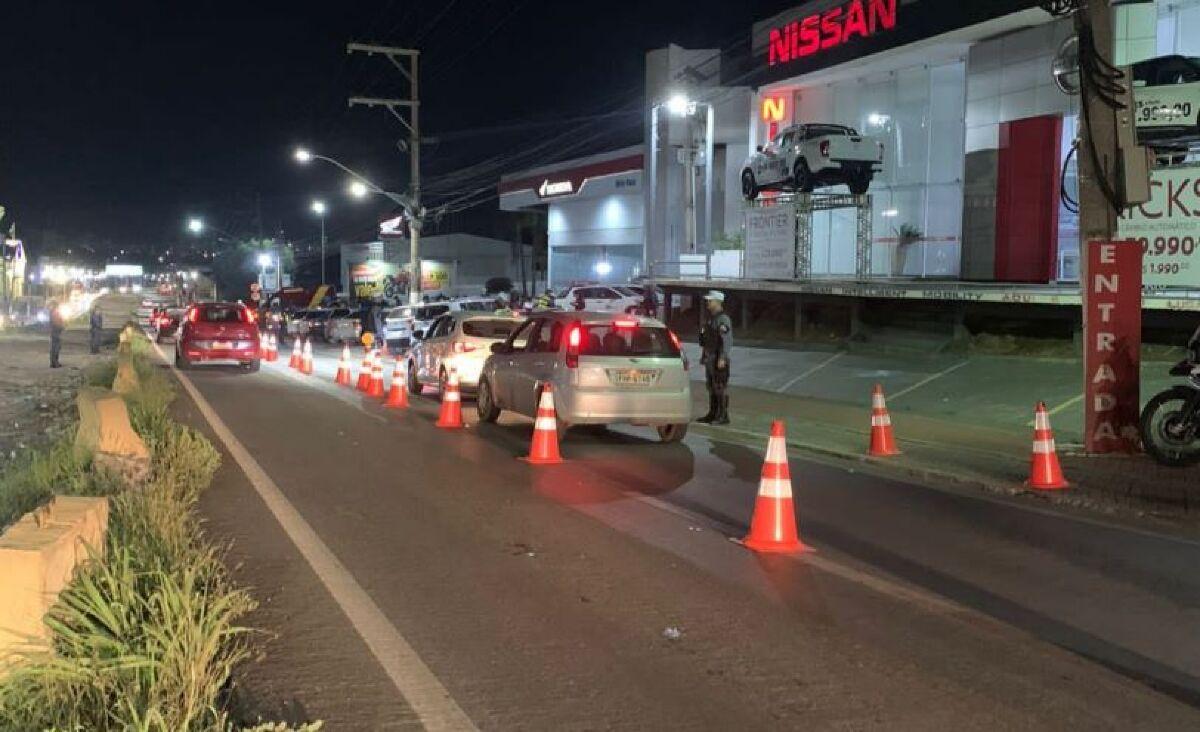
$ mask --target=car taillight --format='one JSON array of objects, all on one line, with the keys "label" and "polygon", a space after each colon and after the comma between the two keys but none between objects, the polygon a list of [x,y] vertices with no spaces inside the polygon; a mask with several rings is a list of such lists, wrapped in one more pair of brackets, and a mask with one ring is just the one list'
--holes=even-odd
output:
[{"label": "car taillight", "polygon": [[242,316],[245,323],[252,324],[255,322],[255,312],[249,308],[242,308]]},{"label": "car taillight", "polygon": [[613,327],[620,329],[626,329],[635,328],[638,326],[638,322],[635,320],[617,320],[613,322]]},{"label": "car taillight", "polygon": [[577,368],[579,364],[579,356],[582,337],[582,327],[578,324],[573,325],[568,333],[567,348],[565,360],[567,368]]},{"label": "car taillight", "polygon": [[668,334],[671,341],[674,345],[679,353],[683,363],[684,369],[686,372],[688,370],[690,365],[687,357],[683,349],[681,341],[677,335],[672,331],[668,330]]},{"label": "car taillight", "polygon": [[472,344],[461,342],[455,342],[453,347],[454,353],[466,353],[476,351],[476,346]]},{"label": "car taillight", "polygon": [[828,158],[830,149],[830,142],[827,140],[825,140],[820,143],[819,148],[821,156]]}]

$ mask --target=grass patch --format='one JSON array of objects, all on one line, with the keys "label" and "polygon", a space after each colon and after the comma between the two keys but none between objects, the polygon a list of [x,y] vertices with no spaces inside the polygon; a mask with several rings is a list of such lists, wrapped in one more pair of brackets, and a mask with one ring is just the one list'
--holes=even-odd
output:
[{"label": "grass patch", "polygon": [[[204,537],[195,506],[220,463],[218,452],[202,435],[171,420],[168,411],[175,392],[165,375],[142,355],[134,355],[142,388],[127,399],[132,423],[152,451],[152,479],[144,489],[117,493],[115,485],[101,484],[67,442],[36,458],[21,472],[20,491],[0,491],[0,499],[19,497],[10,510],[35,506],[53,491],[112,495],[109,529],[104,555],[94,557],[61,594],[45,620],[52,633],[53,652],[36,656],[0,683],[0,730],[140,730],[148,732],[238,729],[225,710],[236,666],[255,655],[255,633],[241,621],[257,605],[250,595],[229,581],[221,551]],[[291,730],[287,725],[267,724],[252,728],[264,732]],[[111,383],[111,373],[99,369],[93,378]],[[322,726],[318,723],[301,728],[312,732]]]}]

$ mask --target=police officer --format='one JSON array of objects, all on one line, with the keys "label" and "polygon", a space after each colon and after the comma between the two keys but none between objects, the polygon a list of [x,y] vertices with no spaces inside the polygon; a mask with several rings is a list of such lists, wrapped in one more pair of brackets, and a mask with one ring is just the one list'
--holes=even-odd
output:
[{"label": "police officer", "polygon": [[66,326],[65,318],[62,311],[56,302],[52,301],[48,304],[50,324],[50,368],[60,368],[61,364],[59,360],[62,342],[62,336]]},{"label": "police officer", "polygon": [[553,290],[548,287],[543,294],[536,299],[534,307],[537,309],[547,310],[552,308],[555,302]]},{"label": "police officer", "polygon": [[711,290],[704,298],[708,315],[700,333],[700,344],[702,348],[701,362],[705,366],[706,386],[709,392],[709,412],[698,420],[699,422],[724,425],[730,422],[728,412],[729,399],[727,390],[730,373],[730,353],[732,345],[732,322],[724,310],[725,293]]},{"label": "police officer", "polygon": [[101,345],[101,340],[103,325],[103,318],[98,303],[92,306],[89,320],[90,352],[94,355],[99,354]]}]

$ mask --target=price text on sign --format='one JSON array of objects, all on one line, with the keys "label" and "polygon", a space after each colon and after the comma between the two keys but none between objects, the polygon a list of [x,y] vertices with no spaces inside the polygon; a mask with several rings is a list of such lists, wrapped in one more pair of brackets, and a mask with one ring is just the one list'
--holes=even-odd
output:
[{"label": "price text on sign", "polygon": [[1142,276],[1142,248],[1137,241],[1089,242],[1087,248],[1086,306],[1084,312],[1085,362],[1085,412],[1086,448],[1089,453],[1134,452],[1139,450],[1140,368]]},{"label": "price text on sign", "polygon": [[1190,166],[1153,171],[1151,179],[1151,201],[1126,209],[1119,222],[1119,235],[1125,239],[1134,239],[1140,244],[1143,256],[1143,284],[1148,288],[1175,287],[1200,287],[1200,167]]}]

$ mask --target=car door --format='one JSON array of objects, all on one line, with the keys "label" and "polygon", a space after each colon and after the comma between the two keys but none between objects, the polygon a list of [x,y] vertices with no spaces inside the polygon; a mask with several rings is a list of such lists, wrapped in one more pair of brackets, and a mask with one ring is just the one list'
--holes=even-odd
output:
[{"label": "car door", "polygon": [[557,363],[557,352],[561,340],[562,324],[557,318],[539,318],[531,333],[523,355],[519,358],[521,377],[514,380],[514,411],[532,417],[536,415],[542,385],[553,380]]},{"label": "car door", "polygon": [[427,357],[427,375],[430,380],[439,380],[441,371],[441,365],[448,351],[456,322],[452,315],[445,315],[438,319],[431,329],[431,337],[426,341],[424,350]]},{"label": "car door", "polygon": [[519,380],[520,361],[530,340],[530,335],[539,324],[539,319],[531,319],[522,324],[505,343],[507,352],[492,355],[492,386],[496,399],[504,408],[516,411],[513,399],[515,392],[514,383]]},{"label": "car door", "polygon": [[774,140],[765,145],[760,161],[760,168],[756,173],[756,177],[760,184],[774,184],[786,178],[786,162],[785,157],[782,153],[790,143],[793,134],[791,130],[785,130]]}]

